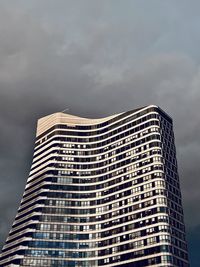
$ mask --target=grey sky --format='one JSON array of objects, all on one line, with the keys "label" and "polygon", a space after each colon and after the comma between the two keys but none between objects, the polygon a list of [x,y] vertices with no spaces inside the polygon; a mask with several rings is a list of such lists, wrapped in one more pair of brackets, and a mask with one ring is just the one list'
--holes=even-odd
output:
[{"label": "grey sky", "polygon": [[69,107],[72,114],[91,117],[100,117],[150,104],[158,104],[174,118],[175,133],[180,175],[185,211],[185,216],[191,253],[193,260],[193,266],[200,261],[195,244],[200,243],[200,214],[198,204],[200,200],[200,182],[199,178],[200,168],[199,160],[200,156],[200,55],[199,51],[200,43],[200,1],[172,0],[165,1],[127,0],[78,0],[74,1],[62,0],[40,0],[8,1],[0,1],[0,123],[1,127],[0,150],[0,236],[3,243],[18,206],[28,173],[31,161],[36,122],[38,118]]}]

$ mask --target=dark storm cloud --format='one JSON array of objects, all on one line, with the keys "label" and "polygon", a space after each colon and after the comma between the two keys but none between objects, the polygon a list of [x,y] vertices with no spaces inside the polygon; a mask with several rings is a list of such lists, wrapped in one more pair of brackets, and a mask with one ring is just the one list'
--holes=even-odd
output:
[{"label": "dark storm cloud", "polygon": [[180,175],[185,209],[185,214],[189,239],[193,239],[194,233],[200,226],[200,214],[198,210],[200,182],[199,178],[200,168],[199,162],[200,156],[200,118],[199,114],[200,90],[200,84],[199,45],[200,41],[199,26],[200,20],[198,12],[200,7],[199,1],[164,1],[85,1],[36,1],[0,1],[0,122],[1,128],[0,151],[0,210],[1,214],[0,225],[0,233],[2,242],[6,236],[22,194],[31,161],[35,128],[37,119],[50,113],[60,111],[68,107],[72,114],[93,117],[100,117],[150,104],[158,104],[173,117],[174,123]]}]

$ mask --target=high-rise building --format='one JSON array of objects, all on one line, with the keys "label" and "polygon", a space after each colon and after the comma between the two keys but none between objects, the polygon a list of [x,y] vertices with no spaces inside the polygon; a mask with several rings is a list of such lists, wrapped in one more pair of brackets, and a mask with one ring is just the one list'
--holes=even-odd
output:
[{"label": "high-rise building", "polygon": [[101,119],[88,119],[61,113],[56,113],[39,119],[38,124],[33,161],[23,197],[11,230],[2,251],[0,262],[0,266],[75,267],[117,266],[124,267],[139,267],[148,266],[167,267],[172,266],[189,267],[187,247],[178,174],[172,120],[168,115],[157,106],[152,105]]}]

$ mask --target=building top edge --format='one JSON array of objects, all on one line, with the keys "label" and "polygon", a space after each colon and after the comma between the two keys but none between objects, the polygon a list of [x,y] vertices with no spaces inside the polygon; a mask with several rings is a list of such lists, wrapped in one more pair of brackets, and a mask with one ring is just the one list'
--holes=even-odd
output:
[{"label": "building top edge", "polygon": [[99,124],[110,120],[122,114],[124,114],[130,112],[135,113],[139,112],[144,109],[152,107],[158,108],[164,112],[162,109],[155,105],[149,105],[143,107],[115,114],[102,118],[96,118],[98,119],[80,117],[75,115],[68,114],[61,112],[54,113],[46,116],[39,119],[37,125],[37,131],[36,136],[40,135],[53,126],[57,124],[66,124],[70,126],[82,125],[86,126],[88,125],[90,126]]}]

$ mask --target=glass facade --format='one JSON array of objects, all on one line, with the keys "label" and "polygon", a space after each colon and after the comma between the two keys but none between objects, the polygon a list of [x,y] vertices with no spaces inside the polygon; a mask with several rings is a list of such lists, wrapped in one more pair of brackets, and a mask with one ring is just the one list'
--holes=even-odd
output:
[{"label": "glass facade", "polygon": [[173,266],[188,267],[189,265],[178,173],[177,168],[172,119],[161,109],[152,105],[102,119],[86,119],[62,113],[56,113],[40,119],[38,124],[33,161],[23,197],[11,230],[2,251],[0,262],[0,266],[75,267],[116,266],[129,267],[158,266],[168,267]]}]

